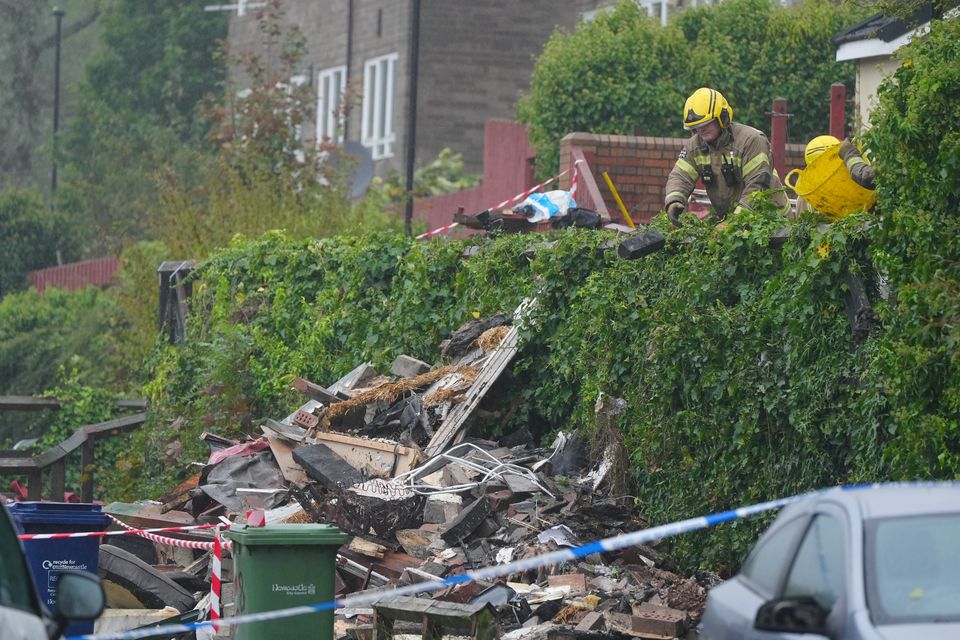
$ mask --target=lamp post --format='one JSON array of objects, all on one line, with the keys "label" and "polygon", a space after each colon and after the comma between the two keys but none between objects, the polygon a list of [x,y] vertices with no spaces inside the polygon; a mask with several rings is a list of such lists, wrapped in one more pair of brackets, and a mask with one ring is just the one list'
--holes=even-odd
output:
[{"label": "lamp post", "polygon": [[52,13],[56,20],[55,53],[54,86],[53,125],[53,160],[51,182],[51,196],[55,195],[57,188],[57,163],[58,147],[57,140],[59,125],[60,87],[61,36],[62,20],[66,12],[59,8],[54,8]]}]

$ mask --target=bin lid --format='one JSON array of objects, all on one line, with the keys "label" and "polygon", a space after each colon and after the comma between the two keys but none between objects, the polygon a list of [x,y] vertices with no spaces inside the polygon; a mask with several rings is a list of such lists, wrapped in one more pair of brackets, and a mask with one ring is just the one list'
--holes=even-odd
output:
[{"label": "bin lid", "polygon": [[329,545],[338,547],[346,542],[349,536],[333,525],[323,524],[273,524],[259,527],[241,526],[235,526],[225,531],[224,536],[242,545],[250,546],[261,545]]},{"label": "bin lid", "polygon": [[11,513],[18,522],[26,524],[61,524],[106,525],[109,521],[106,515],[102,513],[102,506],[98,504],[84,503],[38,502],[18,502],[7,506]]}]

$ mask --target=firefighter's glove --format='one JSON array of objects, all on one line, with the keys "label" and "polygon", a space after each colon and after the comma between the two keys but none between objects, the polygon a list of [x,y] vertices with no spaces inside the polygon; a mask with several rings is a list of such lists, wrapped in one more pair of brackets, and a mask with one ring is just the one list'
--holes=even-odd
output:
[{"label": "firefighter's glove", "polygon": [[848,138],[845,138],[841,144],[838,151],[839,156],[845,161],[849,160],[851,157],[860,155],[860,151],[852,141]]},{"label": "firefighter's glove", "polygon": [[685,208],[683,204],[679,202],[672,202],[667,207],[666,211],[668,218],[672,224],[678,227],[682,227],[682,223],[680,220],[680,216]]}]

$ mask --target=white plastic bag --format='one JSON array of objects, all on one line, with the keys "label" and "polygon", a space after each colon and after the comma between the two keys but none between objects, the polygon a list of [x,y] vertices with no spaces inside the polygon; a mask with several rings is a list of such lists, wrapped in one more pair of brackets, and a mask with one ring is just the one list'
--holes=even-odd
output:
[{"label": "white plastic bag", "polygon": [[528,205],[533,209],[534,215],[528,218],[528,222],[535,223],[565,214],[571,208],[576,208],[576,203],[569,191],[556,190],[543,193],[535,193],[529,196],[515,208],[522,209]]}]

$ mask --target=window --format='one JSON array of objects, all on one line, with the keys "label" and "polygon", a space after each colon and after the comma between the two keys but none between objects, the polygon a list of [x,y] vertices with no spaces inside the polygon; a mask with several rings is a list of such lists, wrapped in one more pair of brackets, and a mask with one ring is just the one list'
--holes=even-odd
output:
[{"label": "window", "polygon": [[395,140],[392,122],[395,66],[399,55],[395,53],[368,60],[364,65],[364,86],[362,136],[362,143],[371,149],[373,159],[389,158],[393,155],[392,147]]},{"label": "window", "polygon": [[337,143],[342,143],[344,139],[342,109],[341,103],[346,84],[346,66],[340,66],[322,70],[318,76],[317,140],[321,141],[325,138]]},{"label": "window", "polygon": [[[299,100],[296,89],[308,84],[308,76],[304,75],[295,75],[290,78],[290,82],[285,88],[289,97],[288,104],[288,118],[293,129],[294,139],[298,142],[303,143],[303,131],[301,119],[295,119],[292,112],[296,107]],[[298,154],[302,156],[302,150]],[[303,161],[301,156],[299,161]]]},{"label": "window", "polygon": [[846,564],[845,560],[843,526],[837,518],[823,513],[815,517],[799,548],[786,582],[783,595],[787,597],[797,597],[808,596],[813,598],[826,610],[830,610],[843,588],[843,580]]},{"label": "window", "polygon": [[783,574],[799,537],[803,532],[807,519],[803,517],[799,517],[782,526],[768,536],[764,537],[742,567],[742,575],[748,579],[750,583],[760,588],[766,595],[771,596],[775,595],[780,585]]},{"label": "window", "polygon": [[909,622],[960,622],[960,582],[957,578],[960,573],[960,513],[874,520],[867,523],[865,568],[868,607],[875,624],[893,624]]}]

